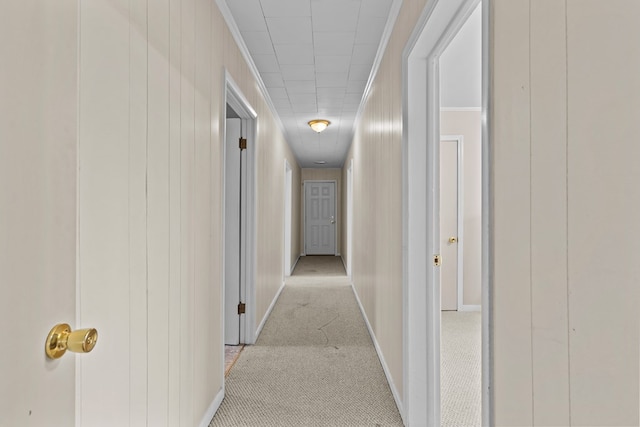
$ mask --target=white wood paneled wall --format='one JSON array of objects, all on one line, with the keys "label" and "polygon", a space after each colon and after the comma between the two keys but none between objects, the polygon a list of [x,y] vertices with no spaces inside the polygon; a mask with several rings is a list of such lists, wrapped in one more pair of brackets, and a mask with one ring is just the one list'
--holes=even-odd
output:
[{"label": "white wood paneled wall", "polygon": [[[633,140],[640,130],[640,53],[638,49],[640,4],[633,0],[614,0],[606,3],[596,0],[493,0],[491,8],[493,133],[494,291],[494,405],[496,425],[639,425],[639,306],[640,190],[639,146]],[[408,36],[426,2],[404,2],[379,71],[366,104],[345,164],[354,161],[353,281],[368,316],[398,392],[402,392],[401,208],[401,54]]]},{"label": "white wood paneled wall", "polygon": [[[79,226],[80,321],[84,327],[100,317],[100,344],[90,357],[80,359],[80,422],[86,425],[194,426],[202,422],[222,388],[222,150],[226,68],[257,113],[257,286],[256,319],[261,320],[282,283],[283,158],[292,166],[293,186],[300,186],[300,170],[216,4],[208,0],[129,0],[61,1],[53,8],[44,0],[2,3],[0,34],[12,43],[2,43],[1,112],[2,185],[0,194],[3,213],[1,271],[3,312],[16,321],[17,313],[32,312],[15,339],[38,345],[32,357],[13,352],[9,364],[19,380],[2,381],[2,424],[74,424],[74,357],[47,363],[43,374],[42,336],[58,321],[72,322],[75,316],[76,222]],[[299,253],[299,196],[294,192],[292,251]],[[59,286],[60,301],[47,299],[40,305],[33,297]],[[91,386],[92,371],[107,381]],[[33,390],[58,390],[54,399]],[[26,393],[15,393],[16,383]],[[76,197],[79,201],[79,219],[76,215]]]},{"label": "white wood paneled wall", "polygon": [[636,48],[640,31],[635,23],[640,17],[640,3],[633,1],[610,1],[495,0],[493,10],[493,91],[494,273],[494,323],[495,425],[639,425],[638,314],[640,269],[636,260],[640,252],[640,200],[638,159],[640,149],[631,136],[640,133],[640,51]]}]

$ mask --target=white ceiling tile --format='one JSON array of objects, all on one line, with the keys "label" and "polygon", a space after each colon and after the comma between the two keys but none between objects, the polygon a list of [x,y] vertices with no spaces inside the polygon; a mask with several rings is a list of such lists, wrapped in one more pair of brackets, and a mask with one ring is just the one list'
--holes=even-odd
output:
[{"label": "white ceiling tile", "polygon": [[376,55],[379,43],[375,44],[356,44],[353,49],[352,64],[368,64],[371,66]]},{"label": "white ceiling tile", "polygon": [[363,93],[366,86],[367,81],[348,81],[347,86],[347,93],[357,93],[361,94]]},{"label": "white ceiling tile", "polygon": [[287,99],[288,101],[288,95],[286,89],[283,87],[273,87],[268,90],[270,96],[272,100],[281,99]]},{"label": "white ceiling tile", "polygon": [[314,63],[313,50],[313,46],[309,44],[287,44],[283,45],[275,45],[276,54],[278,60],[281,65],[298,64],[307,65],[311,65]]},{"label": "white ceiling tile", "polygon": [[311,16],[310,0],[261,0],[262,9],[265,17],[274,17],[297,16]]},{"label": "white ceiling tile", "polygon": [[267,88],[276,87],[284,87],[284,82],[282,78],[280,73],[261,73],[261,76],[264,83]]},{"label": "white ceiling tile", "polygon": [[267,31],[267,28],[262,11],[259,0],[229,0],[227,4],[240,31]]},{"label": "white ceiling tile", "polygon": [[318,87],[317,92],[319,96],[324,95],[339,95],[344,96],[346,91],[346,87],[328,87],[326,88],[319,88]]},{"label": "white ceiling tile", "polygon": [[348,74],[346,73],[317,73],[316,80],[318,87],[345,87],[347,82]]},{"label": "white ceiling tile", "polygon": [[287,91],[290,95],[295,94],[313,94],[315,99],[316,90],[316,86],[315,81],[285,81],[285,86]]},{"label": "white ceiling tile", "polygon": [[245,31],[240,33],[252,56],[258,54],[267,54],[274,55],[275,53],[268,31]]},{"label": "white ceiling tile", "polygon": [[298,105],[294,105],[293,108],[296,113],[316,113],[317,111],[317,105],[315,104],[302,104]]},{"label": "white ceiling tile", "polygon": [[316,56],[329,55],[351,55],[353,51],[353,47],[355,36],[355,32],[337,32],[333,33],[319,32],[314,32],[314,53]]},{"label": "white ceiling tile", "polygon": [[367,0],[363,2],[360,12],[360,15],[363,16],[384,17],[385,18],[389,15],[390,7],[394,0],[379,0],[373,1]]},{"label": "white ceiling tile", "polygon": [[[318,102],[325,101],[335,101],[344,102],[345,100],[345,95],[343,94],[322,94],[318,93],[317,98]],[[323,88],[317,88],[320,89],[325,89]]]},{"label": "white ceiling tile", "polygon": [[341,32],[352,31],[357,24],[358,17],[360,9],[360,0],[322,0],[322,1],[312,1],[313,25],[313,31]]},{"label": "white ceiling tile", "polygon": [[386,18],[370,17],[361,17],[359,20],[356,34],[355,43],[371,43],[374,41],[380,41],[386,22]]},{"label": "white ceiling tile", "polygon": [[315,80],[315,70],[313,65],[304,65],[289,64],[285,65],[282,65],[281,70],[284,80]]},{"label": "white ceiling tile", "polygon": [[314,104],[315,106],[316,101],[316,97],[315,93],[290,93],[289,96],[291,102],[293,106],[300,104]]},{"label": "white ceiling tile", "polygon": [[253,60],[260,73],[271,72],[279,72],[280,68],[277,59],[275,55],[252,55]]},{"label": "white ceiling tile", "polygon": [[344,102],[351,103],[360,103],[362,98],[362,93],[349,93],[344,96]]},{"label": "white ceiling tile", "polygon": [[286,44],[308,44],[313,43],[311,27],[311,17],[273,17],[271,18],[266,18],[267,24],[273,45]]},{"label": "white ceiling tile", "polygon": [[343,104],[342,100],[319,100],[317,106],[318,104],[318,109],[324,111],[338,111],[342,109]]},{"label": "white ceiling tile", "polygon": [[[289,106],[290,108],[291,104],[289,99],[288,97],[286,98],[275,98],[277,99],[272,98],[272,101],[275,107],[277,108]],[[271,88],[274,89],[276,88]]]},{"label": "white ceiling tile", "polygon": [[351,52],[347,55],[319,55],[315,56],[315,66],[317,72],[348,72],[350,66],[351,60]]},{"label": "white ceiling tile", "polygon": [[367,64],[352,64],[350,68],[349,76],[349,80],[368,80],[371,70],[371,66]]}]

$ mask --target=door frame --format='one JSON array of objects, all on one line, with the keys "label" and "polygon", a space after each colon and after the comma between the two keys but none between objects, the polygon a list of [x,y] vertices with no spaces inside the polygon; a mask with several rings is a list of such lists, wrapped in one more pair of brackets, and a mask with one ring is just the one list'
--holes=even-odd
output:
[{"label": "door frame", "polygon": [[[481,0],[433,0],[426,5],[403,51],[403,144],[403,349],[404,419],[406,425],[441,425],[440,390],[440,285],[438,272],[432,261],[435,254],[439,254],[439,204],[433,189],[437,187],[439,172],[440,111],[439,70],[439,57]],[[492,366],[493,361],[491,325],[492,311],[492,279],[491,204],[492,190],[490,163],[490,124],[489,35],[491,0],[482,0],[482,239],[482,425],[493,425]]]},{"label": "door frame", "polygon": [[292,248],[292,212],[293,198],[292,169],[287,159],[284,159],[284,204],[283,227],[284,250],[283,277],[283,284],[286,277],[290,276],[292,272],[291,252]]},{"label": "door frame", "polygon": [[[222,142],[226,140],[226,105],[228,104],[240,117],[246,130],[247,143],[245,168],[246,186],[246,202],[244,222],[241,226],[245,232],[245,248],[244,252],[245,262],[241,272],[244,276],[244,281],[241,277],[241,299],[246,305],[246,314],[240,317],[240,343],[249,344],[255,343],[256,335],[255,307],[256,247],[256,222],[257,218],[255,212],[256,200],[256,146],[258,142],[256,132],[257,113],[246,98],[228,70],[225,69],[224,80],[225,94],[222,106],[225,116]],[[224,235],[225,225],[225,198],[226,184],[224,180],[226,173],[226,166],[223,160],[222,175],[223,179],[222,192],[222,225],[221,234],[223,242],[222,255],[221,284],[222,282],[221,316],[222,320],[221,337],[223,357],[221,367],[224,376],[224,339],[225,289],[224,285],[226,244]],[[222,159],[226,158],[226,144],[222,143]]]},{"label": "door frame", "polygon": [[347,216],[346,220],[347,242],[347,252],[346,273],[350,280],[352,280],[352,275],[353,265],[352,256],[353,252],[352,248],[353,244],[353,193],[353,159],[351,159],[347,170],[347,198],[346,202],[347,204],[346,208]]},{"label": "door frame", "polygon": [[[471,311],[472,307],[465,307],[464,302],[464,222],[464,153],[464,135],[441,135],[440,142],[444,141],[455,142],[457,147],[457,228],[456,232],[458,240],[456,249],[457,251],[457,278],[456,282],[457,290],[457,298],[456,307],[458,311]],[[440,197],[440,187],[439,185],[434,188],[437,193],[436,197]]]},{"label": "door frame", "polygon": [[334,183],[334,209],[335,217],[336,221],[334,229],[334,251],[333,256],[337,256],[337,241],[338,219],[337,191],[338,187],[337,180],[304,180],[303,183],[302,212],[303,216],[304,244],[304,255],[306,256],[307,246],[306,248],[307,240],[307,230],[306,207],[306,183]]}]

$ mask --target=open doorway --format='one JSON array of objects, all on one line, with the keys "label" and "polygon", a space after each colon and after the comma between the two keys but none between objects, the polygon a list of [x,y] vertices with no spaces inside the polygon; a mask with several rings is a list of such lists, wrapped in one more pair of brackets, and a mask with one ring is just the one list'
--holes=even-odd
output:
[{"label": "open doorway", "polygon": [[[490,306],[488,225],[489,221],[489,181],[487,111],[488,80],[487,75],[488,42],[487,35],[488,0],[436,0],[427,5],[404,52],[404,100],[405,104],[403,154],[403,205],[405,341],[404,353],[406,410],[405,421],[409,424],[452,425],[442,401],[452,389],[442,389],[452,382],[441,377],[443,369],[442,343],[446,341],[441,309],[448,308],[448,313],[465,313],[479,318],[476,337],[481,341],[475,352],[476,364],[474,396],[478,412],[471,421],[458,421],[470,425],[491,425],[489,368],[491,363],[489,328]],[[465,23],[470,22],[470,16],[477,27],[475,56],[481,76],[476,85],[475,105],[455,105],[460,111],[455,112],[443,105],[444,97],[461,95],[443,90],[441,84],[463,72],[469,71],[468,66],[458,64],[454,70],[448,69],[447,47],[454,46],[457,34],[463,36]],[[473,130],[469,132],[461,122],[461,118],[474,121]],[[474,157],[476,170],[470,172],[467,165]],[[463,89],[469,82],[462,77],[464,83],[454,89]],[[442,192],[449,199],[441,200]],[[467,221],[473,215],[475,223]],[[468,197],[473,197],[473,203],[468,202]],[[466,213],[475,207],[473,214]]]},{"label": "open doorway", "polygon": [[255,147],[255,122],[257,115],[228,73],[225,77],[226,87],[224,158],[224,214],[223,247],[224,267],[223,271],[224,293],[223,303],[224,345],[252,344],[255,340],[255,288],[254,284],[255,272]]},{"label": "open doorway", "polygon": [[440,254],[443,260],[440,269],[441,307],[440,371],[441,426],[481,426],[481,266],[482,164],[481,135],[482,27],[481,4],[477,5],[439,57],[440,126],[439,157],[439,183],[436,188],[439,198]]}]

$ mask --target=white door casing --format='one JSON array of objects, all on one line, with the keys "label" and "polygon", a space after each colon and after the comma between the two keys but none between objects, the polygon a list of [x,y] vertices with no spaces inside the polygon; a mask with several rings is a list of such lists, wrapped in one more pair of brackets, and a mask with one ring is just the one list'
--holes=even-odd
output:
[{"label": "white door casing", "polygon": [[[256,240],[257,217],[255,213],[256,197],[256,186],[255,157],[257,140],[256,135],[256,128],[257,114],[230,74],[225,69],[225,105],[228,104],[238,115],[241,119],[243,137],[247,138],[247,148],[243,150],[242,191],[243,208],[240,214],[241,229],[240,278],[240,300],[247,305],[245,314],[240,316],[240,343],[253,344],[256,338],[255,303]],[[223,287],[224,296],[221,310],[225,317],[228,310],[225,305],[226,297],[226,291]],[[226,218],[223,218],[223,234],[226,227]],[[226,274],[226,266],[221,277],[223,281]],[[223,356],[221,368],[224,372],[224,358]],[[226,248],[222,254],[226,258]],[[232,310],[237,313],[237,306]],[[225,159],[227,149],[225,143]]]},{"label": "white door casing", "polygon": [[283,280],[284,282],[284,277],[291,275],[292,271],[291,239],[292,223],[292,170],[286,158],[284,161],[284,205],[284,234],[284,251]]},{"label": "white door casing", "polygon": [[335,181],[304,181],[305,193],[305,251],[306,255],[335,255],[336,230],[337,230],[335,189],[336,185]]},{"label": "white door casing", "polygon": [[237,311],[237,306],[240,301],[240,293],[241,285],[240,281],[241,255],[241,223],[240,219],[241,203],[241,163],[245,159],[239,147],[239,139],[241,135],[241,118],[227,118],[225,132],[225,167],[224,190],[225,250],[224,284],[225,292],[225,323],[224,340],[226,345],[237,345],[240,341],[240,317]]},{"label": "white door casing", "polygon": [[353,250],[353,185],[353,159],[351,159],[347,172],[347,258],[346,267],[347,275],[350,279],[352,278],[353,262],[352,258]]}]

